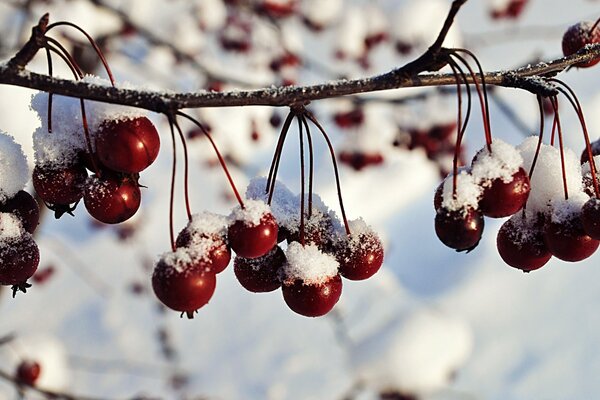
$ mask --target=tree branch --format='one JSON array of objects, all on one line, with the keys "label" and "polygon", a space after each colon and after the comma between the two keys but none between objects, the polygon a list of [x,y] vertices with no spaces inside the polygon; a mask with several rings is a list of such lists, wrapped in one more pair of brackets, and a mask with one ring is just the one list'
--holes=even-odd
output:
[{"label": "tree branch", "polygon": [[[8,63],[0,67],[0,84],[14,85],[62,95],[140,108],[162,113],[167,113],[186,108],[246,106],[255,105],[282,106],[341,96],[399,88],[450,85],[455,85],[455,77],[451,74],[432,73],[407,76],[402,68],[380,75],[363,79],[349,80],[340,80],[322,84],[306,86],[269,88],[247,91],[174,93],[116,88],[78,81],[59,79],[21,69],[12,68]],[[543,81],[524,78],[553,76],[573,65],[600,57],[600,44],[595,44],[584,48],[574,55],[513,70],[484,73],[486,83],[499,86],[521,88],[537,93],[546,89],[548,85],[537,86],[533,83]]]}]

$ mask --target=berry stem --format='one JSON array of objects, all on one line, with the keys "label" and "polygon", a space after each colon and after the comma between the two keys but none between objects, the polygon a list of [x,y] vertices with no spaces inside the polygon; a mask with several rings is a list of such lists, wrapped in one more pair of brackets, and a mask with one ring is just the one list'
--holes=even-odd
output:
[{"label": "berry stem", "polygon": [[487,93],[485,85],[485,78],[481,74],[483,91],[480,86],[479,82],[475,73],[471,67],[465,59],[454,51],[451,55],[459,60],[467,69],[475,85],[477,91],[481,109],[485,137],[486,141],[486,145],[489,153],[492,153],[491,142],[492,144],[492,139],[488,115],[487,112],[488,107],[487,102]]},{"label": "berry stem", "polygon": [[174,127],[174,117],[169,114],[168,119],[170,128],[172,143],[172,163],[171,180],[170,189],[169,212],[169,228],[171,247],[173,253],[176,249],[174,231],[174,202],[175,190],[176,168],[176,149]]},{"label": "berry stem", "polygon": [[52,49],[52,45],[53,46],[60,51],[56,51],[60,56],[62,53],[62,58],[65,59],[65,57],[68,61],[65,60],[66,63],[76,71],[76,79],[82,79],[84,75],[83,71],[79,66],[76,61],[62,44],[53,38],[47,37],[47,41],[48,41],[47,45]]},{"label": "berry stem", "polygon": [[537,95],[537,99],[539,108],[540,116],[540,125],[538,138],[538,142],[532,163],[529,173],[529,178],[531,179],[541,150],[541,146],[543,138],[544,128],[544,120],[545,120],[543,107],[542,98],[540,95]]},{"label": "berry stem", "polygon": [[595,29],[599,26],[600,22],[600,18],[598,18],[588,33],[588,35],[592,36]]},{"label": "berry stem", "polygon": [[555,113],[553,120],[553,124],[552,127],[550,145],[553,146],[554,146],[555,142],[556,131],[557,127],[557,118]]},{"label": "berry stem", "polygon": [[351,233],[348,221],[346,216],[341,189],[339,174],[335,153],[331,142],[327,134],[323,128],[311,112],[305,109],[304,112],[307,118],[316,126],[323,136],[328,146],[331,155],[334,172],[336,181],[336,185],[342,218],[344,223],[345,230],[347,235],[350,235]]},{"label": "berry stem", "polygon": [[[52,133],[52,110],[53,94],[50,92],[48,95],[47,122],[48,130],[48,134]],[[53,67],[52,58],[50,50],[46,46],[45,50],[47,59],[48,70],[48,74],[51,78],[53,75]]]},{"label": "berry stem", "polygon": [[555,114],[555,119],[558,133],[559,143],[559,147],[561,160],[561,164],[563,184],[564,190],[565,200],[568,200],[569,197],[567,184],[565,162],[564,157],[564,149],[563,142],[562,131],[558,109],[558,100],[555,95],[551,100],[552,104]]},{"label": "berry stem", "polygon": [[183,133],[179,124],[176,119],[173,119],[174,124],[178,132],[180,140],[182,144],[184,155],[184,194],[186,210],[188,221],[192,221],[192,216],[190,204],[189,187],[189,182],[188,178],[189,172],[189,165],[187,144]]},{"label": "berry stem", "polygon": [[[80,32],[85,36],[92,46],[100,59],[107,73],[112,86],[115,87],[115,82],[114,77],[105,57],[97,44],[93,39],[87,32],[77,25],[73,23],[66,21],[58,21],[47,26],[46,31],[47,32],[51,29],[58,26],[68,26],[74,28]],[[48,40],[52,39],[47,37]]]},{"label": "berry stem", "polygon": [[309,183],[308,206],[308,217],[310,218],[312,215],[313,180],[314,174],[314,157],[313,150],[312,135],[308,124],[305,117],[302,114],[300,117],[302,121],[306,131],[307,139],[309,146]]},{"label": "berry stem", "polygon": [[274,190],[279,162],[284,143],[290,126],[292,121],[294,117],[294,115],[291,111],[287,116],[281,130],[276,148],[273,157],[268,176],[267,181],[265,192],[269,194],[267,204],[271,204],[273,194]]},{"label": "berry stem", "polygon": [[304,219],[305,197],[305,173],[304,152],[303,129],[302,123],[300,117],[296,117],[297,120],[299,132],[300,163],[301,177],[301,191],[300,214],[300,243],[303,247],[305,244],[305,223]]},{"label": "berry stem", "polygon": [[238,191],[227,167],[226,163],[214,141],[212,137],[205,128],[199,121],[192,117],[178,110],[177,115],[181,116],[189,120],[199,127],[200,129],[209,140],[225,173],[234,194],[241,208],[244,209],[245,207],[244,203]]},{"label": "berry stem", "polygon": [[452,70],[455,77],[457,90],[457,135],[453,159],[453,168],[452,193],[453,199],[457,199],[457,186],[458,164],[458,160],[461,137],[460,133],[462,130],[463,123],[462,118],[462,97],[461,84],[459,74],[457,69],[458,67],[453,60],[449,59],[449,64]]},{"label": "berry stem", "polygon": [[86,115],[84,100],[83,98],[80,98],[80,105],[82,117],[82,123],[88,154],[90,154],[90,158],[95,174],[100,178],[100,171],[98,166],[93,155],[93,151],[92,146],[90,133]]}]

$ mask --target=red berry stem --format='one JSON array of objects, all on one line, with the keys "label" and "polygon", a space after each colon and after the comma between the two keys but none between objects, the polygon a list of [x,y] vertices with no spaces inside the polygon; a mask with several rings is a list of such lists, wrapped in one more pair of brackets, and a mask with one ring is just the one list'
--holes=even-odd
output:
[{"label": "red berry stem", "polygon": [[594,189],[597,198],[600,198],[600,193],[598,183],[596,178],[597,172],[590,141],[586,123],[581,104],[577,96],[570,86],[569,86],[564,82],[558,79],[553,78],[549,80],[559,84],[567,89],[568,93],[561,88],[557,88],[569,101],[573,107],[578,117],[581,124],[585,142],[587,155],[589,160]]},{"label": "red berry stem", "polygon": [[94,171],[97,176],[101,175],[100,171],[96,162],[96,157],[93,156],[93,151],[92,147],[90,134],[86,114],[84,102],[83,98],[80,98],[80,105],[82,117],[82,122],[86,144],[87,149]]},{"label": "red berry stem", "polygon": [[47,42],[46,46],[51,50],[55,47],[54,51],[68,64],[72,71],[74,70],[77,72],[73,72],[77,80],[78,79],[82,79],[84,75],[83,71],[78,65],[76,61],[62,44],[53,38],[47,37]]},{"label": "red berry stem", "polygon": [[[463,131],[462,110],[462,96],[460,76],[459,71],[464,75],[464,73],[457,64],[453,60],[449,58],[449,64],[453,72],[456,81],[457,93],[457,111],[458,109],[457,118],[457,135],[453,160],[453,188],[452,195],[455,200],[457,196],[456,190],[457,190],[458,161],[459,155],[459,151],[461,144]],[[469,105],[470,103],[470,89],[465,78],[465,83],[467,86],[467,91],[469,98]]]},{"label": "red berry stem", "polygon": [[[52,133],[52,105],[53,95],[50,91],[50,93],[48,93],[48,98],[47,119],[48,133]],[[53,75],[53,66],[51,54],[50,50],[46,47],[45,49],[46,53],[48,69],[48,76],[52,77]]]},{"label": "red berry stem", "polygon": [[314,166],[314,155],[313,150],[312,135],[308,124],[305,117],[302,114],[300,117],[305,128],[308,143],[309,147],[309,183],[308,206],[308,213],[309,219],[312,215],[312,206],[313,188]]},{"label": "red berry stem", "polygon": [[267,204],[271,205],[272,198],[274,191],[276,179],[277,174],[282,151],[284,143],[292,121],[295,115],[292,111],[287,116],[282,128],[274,154],[267,180],[265,192],[269,194]]},{"label": "red berry stem", "polygon": [[592,36],[592,35],[594,31],[600,24],[600,18],[598,18],[595,23],[590,30],[588,34],[588,35]]},{"label": "red berry stem", "polygon": [[[481,87],[474,71],[468,63],[465,58],[454,52],[450,54],[459,60],[467,69],[475,85],[477,91],[481,109],[484,128],[484,132],[486,141],[487,148],[490,153],[492,152],[491,146],[492,140],[491,131],[489,121],[488,111],[487,110],[489,107],[487,103],[487,91],[485,85],[485,79],[483,73],[481,73],[481,78],[482,80]],[[462,49],[455,49],[460,51],[464,49]]]},{"label": "red berry stem", "polygon": [[538,138],[538,142],[532,163],[529,173],[529,178],[531,179],[540,153],[544,130],[544,119],[545,121],[543,106],[542,97],[539,95],[537,95],[537,99],[539,108],[540,116],[540,125]]},{"label": "red berry stem", "polygon": [[561,160],[561,164],[563,184],[565,197],[565,200],[568,200],[568,190],[566,176],[566,171],[564,157],[564,149],[563,142],[562,131],[558,109],[558,98],[555,96],[551,98],[552,105],[555,113],[555,120],[557,128],[559,141],[559,147]]},{"label": "red berry stem", "polygon": [[300,214],[300,243],[303,247],[305,244],[305,224],[304,219],[305,197],[305,170],[304,149],[303,130],[303,126],[300,117],[297,117],[297,120],[299,132],[300,163],[301,177],[301,191]]},{"label": "red berry stem", "polygon": [[184,193],[185,203],[188,221],[192,221],[192,216],[190,204],[189,187],[189,181],[188,177],[189,173],[189,165],[187,144],[183,133],[181,128],[176,119],[173,119],[174,124],[178,132],[180,140],[182,144],[184,155]]},{"label": "red berry stem", "polygon": [[174,127],[174,122],[175,118],[171,115],[169,115],[168,118],[170,128],[172,143],[172,154],[173,156],[171,176],[170,192],[169,215],[169,230],[170,236],[171,246],[173,253],[176,249],[175,239],[174,232],[174,202],[175,190],[176,168],[176,149]]},{"label": "red berry stem", "polygon": [[550,145],[553,146],[554,146],[556,133],[557,123],[557,118],[555,113],[553,120],[552,130],[551,135]]},{"label": "red berry stem", "polygon": [[351,233],[348,221],[346,216],[341,189],[339,174],[335,153],[331,142],[327,134],[323,128],[311,112],[307,110],[304,110],[306,117],[316,126],[323,136],[328,146],[331,155],[334,172],[336,181],[336,185],[338,196],[339,203],[346,234],[350,235]]},{"label": "red berry stem", "polygon": [[189,120],[195,124],[203,133],[207,137],[210,142],[225,173],[234,194],[241,208],[244,210],[245,206],[232,178],[226,164],[224,159],[221,154],[212,137],[205,128],[199,121],[192,117],[178,110],[177,115],[181,116]]},{"label": "red berry stem", "polygon": [[[77,25],[73,23],[66,21],[59,21],[48,25],[46,31],[47,32],[54,27],[61,26],[68,26],[74,28],[80,32],[85,36],[92,46],[100,59],[107,73],[112,86],[115,87],[115,82],[114,77],[110,68],[104,55],[97,44],[93,39],[87,32]],[[46,39],[51,39],[50,37]]]}]

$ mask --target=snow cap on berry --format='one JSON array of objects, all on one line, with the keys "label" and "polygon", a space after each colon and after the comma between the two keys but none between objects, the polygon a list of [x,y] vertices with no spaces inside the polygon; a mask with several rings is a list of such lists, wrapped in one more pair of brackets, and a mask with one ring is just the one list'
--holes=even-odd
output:
[{"label": "snow cap on berry", "polygon": [[298,242],[291,242],[288,246],[286,253],[287,261],[283,268],[283,278],[284,282],[292,282],[296,280],[300,280],[305,284],[320,284],[327,281],[338,273],[339,264],[332,255],[323,253],[315,244],[303,245]]},{"label": "snow cap on berry", "polygon": [[[582,174],[584,175],[591,174],[591,169],[589,161],[587,161],[581,166],[582,170]],[[600,169],[600,155],[597,155],[593,157],[593,158],[596,168],[596,170]]]},{"label": "snow cap on berry", "polygon": [[505,183],[509,183],[514,175],[523,164],[523,159],[518,150],[513,146],[499,139],[494,139],[491,145],[491,154],[487,146],[483,148],[475,155],[472,166],[472,174],[476,182],[480,182],[485,186],[490,185],[492,180],[501,179]]},{"label": "snow cap on berry", "polygon": [[160,257],[160,262],[171,268],[155,269],[154,273],[160,273],[166,276],[171,272],[181,273],[192,267],[197,265],[201,260],[208,261],[208,250],[215,246],[214,240],[207,238],[203,238],[203,240],[196,241],[191,248],[186,247],[176,248],[175,251],[164,252]]},{"label": "snow cap on berry", "polygon": [[15,214],[9,213],[0,213],[0,248],[2,248],[4,243],[8,243],[23,236],[25,232],[21,221]]},{"label": "snow cap on berry", "polygon": [[[271,211],[277,222],[280,226],[285,226],[287,221],[295,214],[299,208],[299,202],[295,195],[288,189],[286,185],[279,181],[275,181],[275,188],[271,204]],[[267,177],[255,177],[249,183],[246,190],[246,198],[254,200],[260,200],[266,203],[268,199],[268,195],[265,191],[267,181]]]},{"label": "snow cap on berry", "polygon": [[[37,113],[42,125],[33,132],[33,145],[36,164],[54,167],[62,167],[72,165],[76,162],[80,152],[87,151],[87,147],[83,125],[80,99],[56,95],[52,97],[51,133],[48,132],[48,94],[44,92],[39,92],[32,97],[31,104],[31,109]],[[108,119],[113,120],[131,119],[145,115],[141,109],[85,100],[85,113],[92,145],[94,145],[94,134],[103,121]],[[105,86],[110,86],[110,82],[94,76],[85,76],[82,81],[93,84]],[[128,88],[131,86],[126,84],[119,87]]]},{"label": "snow cap on berry", "polygon": [[232,211],[229,217],[230,222],[233,223],[236,221],[244,221],[246,226],[255,226],[259,224],[264,216],[271,213],[271,209],[269,205],[260,200],[245,199],[244,204],[244,208],[238,205]]},{"label": "snow cap on berry", "polygon": [[[542,143],[534,171],[531,177],[531,189],[526,206],[528,211],[544,213],[548,216],[552,210],[552,202],[559,201],[564,198],[563,177],[561,170],[561,159],[559,150],[556,148]],[[574,196],[583,191],[582,176],[582,172],[579,159],[571,149],[564,148],[566,178],[569,196]],[[524,161],[524,169],[529,172],[536,152],[538,141],[538,136],[531,136],[523,141],[518,148]]]},{"label": "snow cap on berry", "polygon": [[437,310],[425,309],[395,318],[369,336],[358,342],[351,350],[351,362],[357,378],[361,379],[366,385],[379,391],[392,390],[422,396],[443,388],[448,385],[454,372],[464,364],[472,350],[473,338],[470,328],[462,321]]},{"label": "snow cap on berry", "polygon": [[214,213],[204,211],[192,215],[191,221],[187,225],[186,229],[192,237],[202,235],[223,237],[227,234],[228,218],[225,216]]},{"label": "snow cap on berry", "polygon": [[24,188],[29,179],[30,173],[26,158],[20,145],[16,143],[13,137],[1,131],[0,132],[0,203],[3,203],[15,196],[18,192]]},{"label": "snow cap on berry", "polygon": [[469,208],[473,208],[476,209],[482,193],[482,187],[477,184],[472,174],[465,170],[461,170],[456,177],[456,199],[453,195],[453,176],[452,174],[447,177],[444,182],[442,207],[449,211],[465,210]]},{"label": "snow cap on berry", "polygon": [[375,238],[380,244],[380,239],[378,235],[362,218],[359,218],[354,220],[348,221],[351,234],[348,236],[344,233],[340,239],[347,240],[347,244],[349,249],[353,250],[358,249],[364,246],[372,246],[375,242],[371,240],[364,240],[365,236]]},{"label": "snow cap on berry", "polygon": [[583,205],[589,200],[589,196],[582,192],[577,192],[579,193],[570,194],[568,199],[561,198],[552,200],[552,214],[551,216],[552,222],[561,223],[567,222],[579,217]]}]

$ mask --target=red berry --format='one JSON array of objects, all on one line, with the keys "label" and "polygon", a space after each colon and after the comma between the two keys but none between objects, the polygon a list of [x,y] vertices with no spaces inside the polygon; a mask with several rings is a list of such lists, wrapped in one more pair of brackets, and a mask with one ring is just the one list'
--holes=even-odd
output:
[{"label": "red berry", "polygon": [[361,125],[364,121],[365,115],[364,117],[364,112],[362,108],[355,108],[351,110],[344,112],[339,112],[334,115],[334,122],[341,128],[350,128],[355,127]]},{"label": "red berry", "polygon": [[438,237],[445,245],[458,251],[471,251],[477,246],[482,236],[484,227],[484,220],[481,212],[473,208],[469,208],[452,211],[442,207],[437,211],[435,219],[435,230]]},{"label": "red berry", "polygon": [[541,268],[549,261],[552,256],[545,243],[542,229],[544,223],[540,221],[535,223],[526,221],[520,216],[515,216],[504,223],[498,232],[497,239],[497,245],[498,251],[503,260],[510,266],[527,272]]},{"label": "red berry", "polygon": [[[160,301],[168,307],[174,310],[187,313],[188,318],[193,318],[193,312],[207,304],[214,292],[216,285],[216,276],[214,272],[201,261],[195,261],[183,258],[175,262],[167,261],[163,258],[158,263],[155,268],[152,278],[152,284],[155,294]],[[172,253],[169,255],[175,255],[178,253]]]},{"label": "red berry", "polygon": [[210,236],[205,234],[196,235],[192,235],[189,230],[185,229],[178,234],[176,241],[176,248],[186,247],[192,249],[196,249],[196,247],[202,247],[206,253],[204,256],[212,271],[217,274],[225,270],[231,259],[231,250],[224,238],[222,238],[217,235]]},{"label": "red berry", "polygon": [[573,262],[580,261],[589,257],[595,252],[600,244],[598,240],[593,239],[585,233],[583,226],[578,216],[575,216],[566,221],[560,222],[551,221],[547,226],[544,233],[544,240],[550,252],[560,260]]},{"label": "red berry", "polygon": [[374,275],[380,268],[383,262],[384,254],[383,247],[379,238],[372,232],[368,231],[363,233],[353,233],[339,244],[335,255],[337,260],[340,265],[339,269],[340,273],[344,278],[352,280],[362,280],[367,279]]},{"label": "red berry", "polygon": [[83,195],[83,188],[87,178],[87,172],[85,168],[82,164],[76,164],[68,167],[56,168],[36,166],[32,174],[32,180],[34,188],[39,197],[45,202],[54,205],[68,205],[79,201]]},{"label": "red berry", "polygon": [[24,360],[18,365],[16,373],[16,379],[19,383],[32,386],[38,379],[40,375],[41,371],[41,367],[37,362],[29,360]]},{"label": "red berry", "polygon": [[284,252],[278,245],[272,251],[261,257],[253,259],[249,259],[237,256],[234,260],[234,269],[235,275],[241,285],[250,292],[260,293],[273,291],[281,286],[280,275],[280,270],[286,259]]},{"label": "red berry", "polygon": [[[564,56],[569,56],[575,53],[588,44],[600,43],[600,27],[596,27],[593,32],[591,30],[595,23],[586,21],[584,22],[580,22],[568,28],[564,34],[562,40],[562,48]],[[584,68],[590,67],[600,62],[600,57],[587,62],[576,64],[577,67]]]},{"label": "red berry", "polygon": [[510,0],[504,7],[503,9],[496,9],[492,10],[491,14],[492,18],[496,19],[505,18],[515,19],[519,17],[522,13],[524,8],[529,0]]},{"label": "red berry", "polygon": [[0,205],[0,212],[11,213],[15,215],[22,223],[25,230],[30,233],[33,233],[36,229],[39,223],[40,213],[37,201],[27,192],[21,190],[12,198],[6,201],[4,204]]},{"label": "red berry", "polygon": [[116,120],[106,120],[100,126],[96,136],[96,151],[98,158],[103,165],[114,171],[126,173],[138,173],[145,169],[154,162],[159,152],[160,146],[160,140],[159,135],[154,126],[147,117],[137,117],[136,118]]},{"label": "red berry", "polygon": [[321,283],[306,283],[301,280],[294,280],[292,283],[284,282],[282,289],[284,300],[291,310],[301,315],[309,317],[318,317],[326,314],[333,308],[340,298],[342,290],[342,281],[340,275],[338,274]]},{"label": "red berry", "polygon": [[342,151],[339,155],[339,160],[343,163],[351,166],[354,170],[359,171],[370,165],[377,165],[382,164],[384,160],[382,155],[378,153],[367,153],[355,151],[353,152]]},{"label": "red berry", "polygon": [[40,269],[37,270],[35,274],[31,278],[34,283],[39,284],[43,284],[47,282],[54,274],[55,272],[55,268],[51,265],[44,268]]},{"label": "red berry", "polygon": [[500,218],[512,215],[523,208],[528,198],[530,190],[530,184],[529,177],[523,168],[519,168],[519,170],[514,174],[509,182],[505,182],[502,178],[497,178],[488,182],[483,184],[483,193],[479,203],[479,207],[484,215],[493,218]]},{"label": "red berry", "polygon": [[237,255],[246,258],[255,258],[263,256],[271,250],[277,244],[278,232],[278,226],[275,219],[271,213],[265,213],[256,225],[249,224],[245,221],[241,220],[236,220],[228,229],[228,237],[231,247]]},{"label": "red berry", "polygon": [[596,240],[600,240],[600,199],[593,197],[584,204],[581,211],[581,217],[580,217],[585,233],[592,238]]},{"label": "red berry", "polygon": [[85,188],[84,199],[85,206],[90,215],[103,223],[114,224],[125,221],[133,216],[139,208],[141,200],[141,194],[138,183],[133,179],[128,177],[122,177],[116,174],[105,172],[99,177],[95,175],[90,178]]},{"label": "red berry", "polygon": [[40,260],[38,247],[33,238],[30,234],[26,233],[22,236],[11,240],[4,241],[0,243],[0,260],[3,260],[0,264],[0,285],[19,286],[27,281],[36,271]]},{"label": "red berry", "polygon": [[437,211],[442,207],[443,199],[443,194],[445,182],[445,180],[438,185],[434,194],[434,200],[433,202],[435,211]]}]

